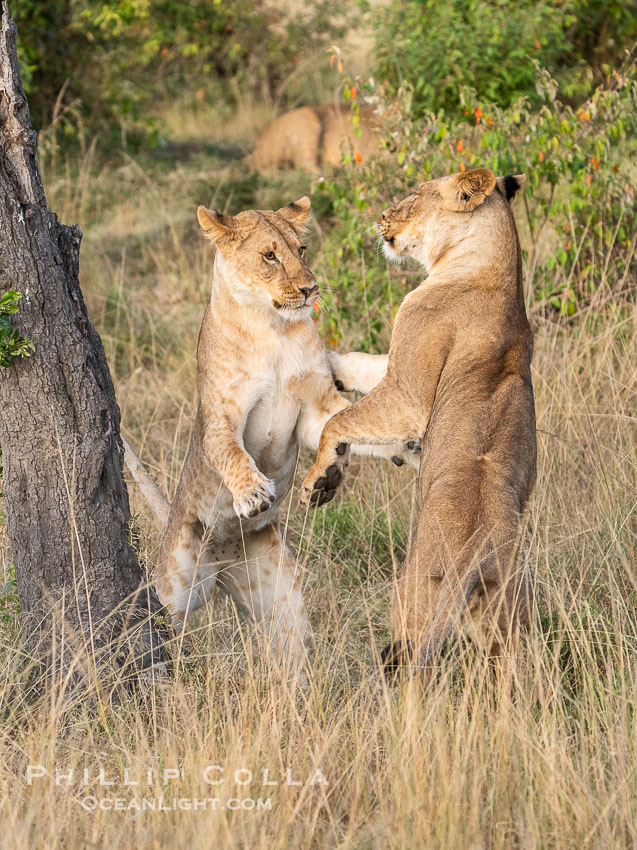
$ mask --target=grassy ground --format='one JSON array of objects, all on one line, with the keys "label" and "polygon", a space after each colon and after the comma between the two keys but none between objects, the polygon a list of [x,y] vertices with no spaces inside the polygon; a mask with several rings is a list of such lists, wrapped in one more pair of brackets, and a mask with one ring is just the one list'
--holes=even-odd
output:
[{"label": "grassy ground", "polygon": [[[318,652],[308,691],[294,692],[260,658],[258,645],[241,627],[225,597],[216,595],[179,651],[176,679],[117,707],[98,704],[62,714],[57,703],[33,697],[9,605],[0,628],[0,848],[46,847],[175,848],[201,845],[228,848],[594,848],[633,847],[637,842],[637,731],[635,724],[637,614],[636,527],[637,494],[636,367],[637,313],[610,303],[559,327],[533,314],[536,349],[533,371],[538,419],[539,474],[523,554],[536,575],[541,615],[526,637],[510,681],[495,680],[480,658],[469,653],[444,668],[439,682],[423,696],[417,685],[390,691],[379,676],[378,655],[388,636],[389,592],[414,523],[414,475],[379,462],[357,463],[335,503],[304,518],[291,500],[290,534],[298,553]],[[309,182],[300,174],[257,176],[240,159],[254,135],[254,122],[243,116],[221,135],[213,121],[204,135],[186,115],[174,146],[141,159],[118,156],[99,168],[88,154],[78,171],[44,167],[50,203],[66,219],[83,225],[82,278],[89,309],[103,337],[122,411],[123,430],[169,495],[176,485],[192,422],[196,339],[210,283],[212,254],[197,230],[194,212],[198,203],[234,210],[283,204],[307,191]],[[162,797],[167,807],[179,798],[219,798],[216,811],[111,811],[100,807]],[[131,499],[142,557],[152,565],[161,533],[133,485]],[[322,283],[328,283],[320,236],[324,221],[313,234],[313,262]],[[207,785],[201,773],[211,764],[224,768],[222,785]],[[46,766],[49,776],[26,782],[28,764]],[[54,770],[75,771],[72,783],[55,784]],[[0,539],[5,578],[10,564],[5,537]],[[163,780],[164,769],[182,769],[181,777]]]}]

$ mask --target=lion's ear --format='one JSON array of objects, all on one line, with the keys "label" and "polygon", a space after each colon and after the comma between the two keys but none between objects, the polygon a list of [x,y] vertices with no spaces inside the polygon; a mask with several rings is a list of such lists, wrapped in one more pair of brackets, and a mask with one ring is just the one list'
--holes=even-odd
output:
[{"label": "lion's ear", "polygon": [[441,182],[440,191],[447,209],[454,211],[470,211],[483,203],[487,196],[491,194],[496,184],[495,174],[489,168],[478,168],[470,171],[463,172],[453,175]]},{"label": "lion's ear", "polygon": [[308,196],[303,197],[278,210],[277,214],[283,218],[292,226],[296,233],[300,236],[305,232],[311,212],[311,202]]},{"label": "lion's ear", "polygon": [[199,206],[197,210],[197,218],[202,229],[208,238],[215,244],[233,237],[234,232],[234,221],[232,216],[227,215],[208,209],[203,206]]},{"label": "lion's ear", "polygon": [[518,174],[516,175],[507,175],[503,177],[498,177],[497,182],[498,188],[508,201],[512,202],[519,190],[523,188],[526,182],[526,174]]}]

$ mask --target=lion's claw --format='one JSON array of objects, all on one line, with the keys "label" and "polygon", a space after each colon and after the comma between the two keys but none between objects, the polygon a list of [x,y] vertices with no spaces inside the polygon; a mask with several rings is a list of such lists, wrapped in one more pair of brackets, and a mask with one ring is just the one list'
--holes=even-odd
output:
[{"label": "lion's claw", "polygon": [[315,507],[319,507],[327,503],[332,500],[335,494],[336,490],[330,490],[316,489],[311,492],[309,502],[310,506]]},{"label": "lion's claw", "polygon": [[336,489],[342,478],[342,472],[336,464],[333,464],[325,470],[325,475],[317,479],[310,494],[309,502],[311,506],[320,506],[330,501],[335,495]]},{"label": "lion's claw", "polygon": [[266,511],[270,508],[275,499],[274,483],[268,479],[264,479],[264,483],[258,486],[253,490],[234,500],[233,505],[236,514],[241,518],[253,518]]},{"label": "lion's claw", "polygon": [[396,466],[400,467],[406,464],[415,469],[419,469],[422,450],[422,444],[420,440],[410,440],[401,444],[398,451],[389,458]]}]

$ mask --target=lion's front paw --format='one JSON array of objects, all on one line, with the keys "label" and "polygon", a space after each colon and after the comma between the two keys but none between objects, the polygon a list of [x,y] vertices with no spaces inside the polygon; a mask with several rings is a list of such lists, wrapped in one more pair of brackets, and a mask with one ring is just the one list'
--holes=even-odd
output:
[{"label": "lion's front paw", "polygon": [[274,501],[275,497],[275,486],[273,481],[264,478],[261,484],[258,485],[249,491],[235,498],[233,502],[233,508],[238,517],[243,518],[253,518],[269,509]]},{"label": "lion's front paw", "polygon": [[406,463],[415,469],[419,469],[420,463],[420,459],[422,452],[422,444],[421,440],[411,440],[406,442],[400,451],[395,453],[391,457],[392,462],[397,466],[401,466]]},{"label": "lion's front paw", "polygon": [[346,382],[341,370],[341,364],[343,361],[343,355],[329,351],[327,353],[328,360],[332,374],[333,383],[335,387],[339,392],[350,391],[352,387],[346,387]]},{"label": "lion's front paw", "polygon": [[344,471],[349,462],[346,444],[339,444],[336,450],[336,459],[326,467],[318,463],[313,466],[302,485],[299,499],[299,503],[302,508],[319,506],[331,501],[335,494],[336,490],[342,479]]}]

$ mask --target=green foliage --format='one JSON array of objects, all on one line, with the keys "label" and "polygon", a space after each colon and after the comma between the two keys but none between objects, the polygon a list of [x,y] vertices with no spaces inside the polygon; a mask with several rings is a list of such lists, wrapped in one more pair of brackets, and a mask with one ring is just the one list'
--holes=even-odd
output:
[{"label": "green foliage", "polygon": [[580,100],[591,93],[594,83],[600,83],[612,64],[621,59],[624,46],[632,47],[637,36],[637,20],[632,3],[626,1],[606,3],[601,0],[519,0],[515,2],[474,0],[395,0],[387,9],[376,17],[377,60],[379,73],[395,93],[404,82],[412,86],[416,111],[422,114],[426,109],[456,111],[461,106],[460,86],[470,86],[476,90],[480,101],[507,106],[522,96],[538,101],[535,85],[535,64],[549,68],[557,78],[562,97]]},{"label": "green foliage", "polygon": [[9,316],[19,311],[18,301],[23,297],[21,293],[14,291],[8,291],[0,297],[0,366],[11,367],[14,358],[29,356],[35,348],[29,339],[21,337],[18,331],[13,329]]},{"label": "green foliage", "polygon": [[330,4],[323,0],[284,27],[275,6],[258,1],[249,9],[239,0],[121,0],[17,0],[13,8],[19,31],[18,49],[23,79],[30,102],[34,124],[39,129],[53,124],[66,138],[99,132],[116,133],[124,142],[157,141],[159,130],[155,110],[158,103],[177,98],[186,102],[208,99],[219,100],[219,81],[233,78],[234,91],[258,93],[274,89],[292,72],[304,51],[335,34],[328,23]]},{"label": "green foliage", "polygon": [[[342,502],[333,502],[316,517],[313,533],[313,551],[322,551],[325,546],[324,558],[336,559],[341,566],[347,583],[357,587],[374,577],[390,580],[392,576],[392,558],[400,563],[406,554],[408,531],[404,518],[390,515],[383,504],[381,495],[377,494],[379,504],[369,504],[363,511],[359,501],[351,495],[343,498]],[[370,552],[374,553],[371,559]]]},{"label": "green foliage", "polygon": [[371,222],[391,199],[405,196],[418,181],[484,165],[499,175],[527,173],[527,184],[523,199],[515,202],[524,242],[526,266],[535,302],[569,317],[594,297],[623,294],[633,283],[637,234],[632,163],[637,147],[637,73],[634,65],[614,74],[610,85],[598,87],[588,101],[577,109],[556,100],[556,82],[545,72],[539,73],[536,83],[544,102],[533,110],[525,98],[505,109],[480,105],[473,89],[460,89],[461,117],[454,120],[442,111],[420,113],[413,108],[413,90],[402,88],[387,113],[385,157],[353,164],[358,179],[344,179],[342,174],[318,182],[318,194],[329,199],[336,226],[326,239],[323,248],[333,305],[322,329],[335,344],[345,327],[367,326],[367,337],[353,342],[361,351],[375,347],[383,326],[393,315],[383,317],[380,304],[395,310],[406,293],[404,288],[410,267],[397,279],[379,256]]},{"label": "green foliage", "polygon": [[[11,315],[17,313],[19,309],[19,302],[22,297],[21,293],[11,290],[3,294],[0,298],[0,366],[7,368],[13,364],[13,358],[29,356],[34,349],[33,343],[27,338],[21,337],[18,331],[13,329],[10,318]],[[0,594],[0,618],[2,611],[2,594]],[[3,468],[0,462],[0,478],[2,478]],[[0,446],[0,461],[2,457],[2,451]]]}]

